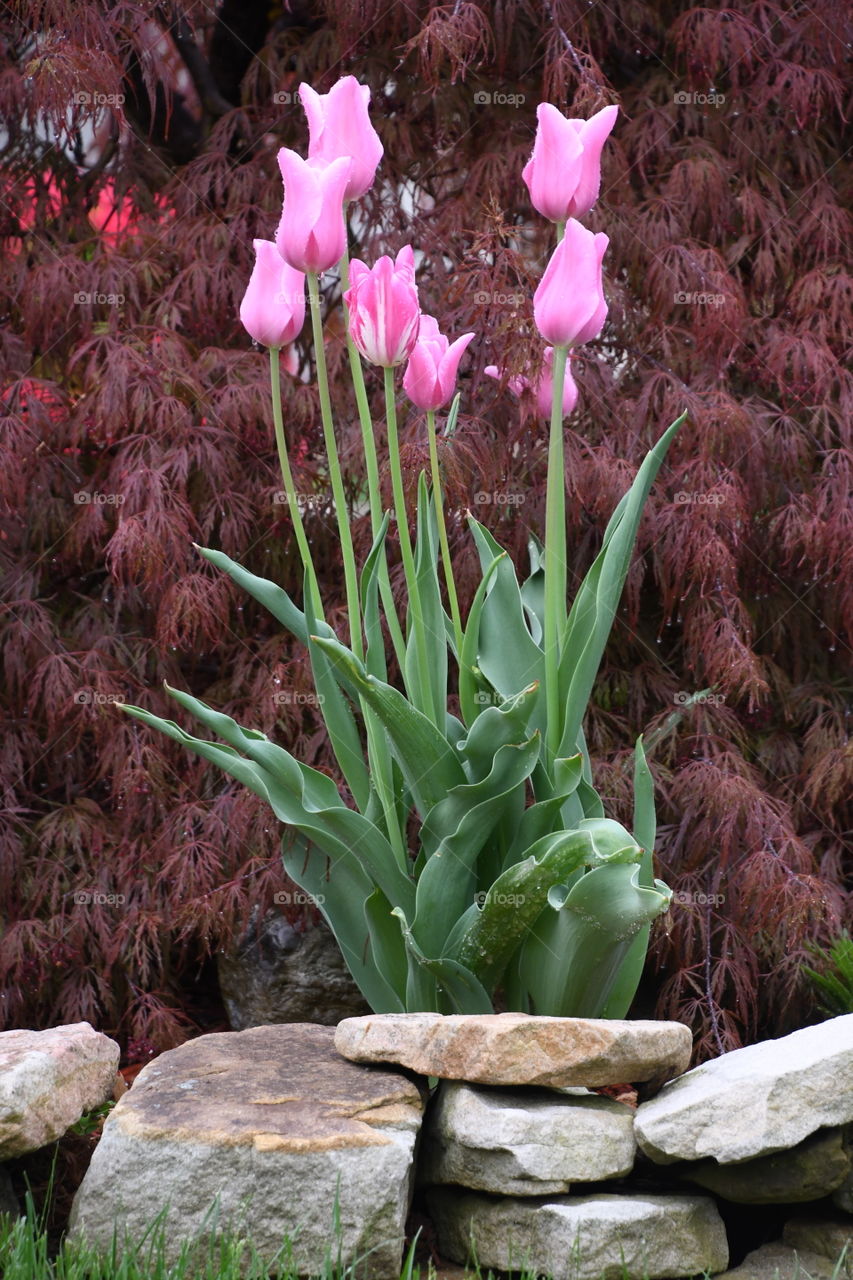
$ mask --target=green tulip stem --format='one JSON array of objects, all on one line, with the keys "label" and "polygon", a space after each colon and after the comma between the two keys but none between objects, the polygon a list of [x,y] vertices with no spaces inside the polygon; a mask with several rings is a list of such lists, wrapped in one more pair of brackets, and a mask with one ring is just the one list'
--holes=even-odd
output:
[{"label": "green tulip stem", "polygon": [[280,348],[269,348],[269,356],[274,430],[279,462],[292,524],[304,570],[308,574],[314,594],[314,608],[318,618],[323,616],[318,583],[299,507],[284,434],[281,392]]},{"label": "green tulip stem", "polygon": [[562,729],[559,684],[559,665],[566,611],[567,573],[566,558],[565,499],[565,474],[563,424],[563,392],[568,351],[568,346],[555,346],[553,354],[553,392],[548,459],[546,503],[544,614],[544,652],[547,722],[547,744],[552,762],[556,757],[561,743]]},{"label": "green tulip stem", "polygon": [[444,516],[442,491],[436,440],[435,415],[434,410],[428,410],[427,415],[427,423],[434,506],[453,626],[456,648],[457,662],[461,661],[463,634]]},{"label": "green tulip stem", "polygon": [[425,630],[419,596],[415,565],[409,531],[401,467],[397,424],[393,367],[384,367],[384,377],[389,458],[395,513],[409,604],[413,621],[418,677],[421,690],[422,711],[438,726],[437,710],[432,704],[432,695]]},{"label": "green tulip stem", "polygon": [[312,323],[318,389],[320,401],[323,431],[343,559],[350,634],[350,647],[360,661],[364,654],[362,637],[357,572],[347,507],[336,443],[326,364],[318,280],[316,272],[308,272],[307,276],[309,301]]},{"label": "green tulip stem", "polygon": [[[345,300],[343,307],[348,355],[361,428],[367,476],[372,535],[374,539],[382,522],[383,510],[380,487],[378,459],[371,415],[366,391],[363,368],[360,356],[351,336],[349,313]],[[402,672],[405,659],[405,642],[393,598],[386,556],[382,555],[379,568],[379,589],[397,661]],[[349,289],[349,254],[346,246],[339,264],[342,294]]]}]

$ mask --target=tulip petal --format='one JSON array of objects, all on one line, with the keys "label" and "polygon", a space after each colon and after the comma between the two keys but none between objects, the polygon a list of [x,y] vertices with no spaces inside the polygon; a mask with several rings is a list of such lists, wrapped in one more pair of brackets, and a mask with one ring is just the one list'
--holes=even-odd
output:
[{"label": "tulip petal", "polygon": [[413,404],[420,408],[437,408],[441,401],[441,390],[438,383],[435,364],[427,350],[416,343],[409,357],[403,380],[404,390]]},{"label": "tulip petal", "polygon": [[572,216],[576,218],[582,218],[591,210],[599,195],[601,176],[601,155],[604,143],[615,125],[619,108],[615,104],[604,108],[582,124],[580,130],[580,137],[583,148],[583,154],[579,180],[574,196]]},{"label": "tulip petal", "polygon": [[297,153],[283,147],[278,154],[278,162],[284,185],[285,199],[281,217],[275,236],[276,244],[282,257],[297,269],[305,269],[306,251],[310,231],[319,215],[322,199],[316,173]]},{"label": "tulip petal", "polygon": [[572,202],[580,176],[583,154],[583,147],[574,121],[567,120],[553,104],[541,103],[537,109],[538,124],[532,157],[522,172],[522,177],[528,187],[532,203],[539,213],[553,221],[565,221],[571,214]]},{"label": "tulip petal", "polygon": [[595,236],[574,219],[570,219],[566,226],[564,237],[555,250],[534,296],[534,316],[537,327],[545,340],[555,346],[569,346],[576,342],[592,340],[600,330],[607,312],[607,305],[602,292],[602,260],[608,241],[606,236]]}]

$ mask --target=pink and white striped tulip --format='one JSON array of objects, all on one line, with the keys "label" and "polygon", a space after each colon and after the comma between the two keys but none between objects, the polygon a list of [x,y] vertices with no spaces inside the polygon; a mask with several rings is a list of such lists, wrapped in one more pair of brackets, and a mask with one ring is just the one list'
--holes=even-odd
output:
[{"label": "pink and white striped tulip", "polygon": [[435,411],[453,397],[459,362],[475,333],[466,333],[450,344],[446,336],[441,334],[436,320],[432,316],[421,315],[416,344],[411,352],[403,380],[403,387],[411,402],[422,410]]},{"label": "pink and white striped tulip", "polygon": [[[525,375],[513,375],[507,381],[508,389],[519,397],[529,388],[534,393],[538,417],[547,419],[551,417],[553,394],[553,346],[545,347],[543,369],[534,383]],[[578,388],[571,375],[569,363],[567,364],[564,377],[562,404],[563,417],[568,416],[575,408],[578,398]],[[484,370],[485,375],[498,379],[503,375],[497,366],[488,366]]]},{"label": "pink and white striped tulip", "polygon": [[603,293],[602,259],[610,239],[603,233],[593,234],[573,218],[567,222],[564,236],[554,251],[534,296],[534,317],[537,328],[545,340],[553,346],[570,346],[589,341],[598,336],[606,318],[608,307]]},{"label": "pink and white striped tulip", "polygon": [[318,160],[305,160],[292,150],[282,148],[277,155],[284,184],[284,205],[276,236],[276,244],[281,257],[297,270],[319,274],[335,265],[343,255],[346,233],[343,209],[344,195],[353,162],[349,158],[341,157],[326,164]]},{"label": "pink and white striped tulip", "polygon": [[537,107],[538,124],[532,156],[522,173],[534,207],[544,216],[554,222],[564,222],[570,218],[582,218],[590,211],[598,197],[601,179],[601,154],[603,146],[615,123],[618,113],[617,105],[605,107],[588,120],[568,119],[553,105],[544,103]]},{"label": "pink and white striped tulip", "polygon": [[355,258],[350,265],[350,288],[344,295],[350,318],[350,333],[357,348],[368,362],[384,367],[394,367],[408,359],[417,341],[421,316],[414,270],[414,254],[411,246],[404,246],[393,261],[388,255],[379,258],[372,268]]},{"label": "pink and white striped tulip", "polygon": [[255,341],[268,348],[280,348],[293,341],[302,329],[305,315],[305,276],[283,260],[274,242],[256,238],[253,242],[256,256],[255,264],[239,310],[241,322]]},{"label": "pink and white striped tulip", "polygon": [[302,84],[299,91],[309,126],[309,159],[328,164],[341,157],[352,159],[352,166],[344,194],[344,201],[358,200],[373,184],[377,167],[383,155],[383,146],[369,118],[370,89],[352,76],[347,76],[338,80],[327,94],[319,94],[307,83]]}]

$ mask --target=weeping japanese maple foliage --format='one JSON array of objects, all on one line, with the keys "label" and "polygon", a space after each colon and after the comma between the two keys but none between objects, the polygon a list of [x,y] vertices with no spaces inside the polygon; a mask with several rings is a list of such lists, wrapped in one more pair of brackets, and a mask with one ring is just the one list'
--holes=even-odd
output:
[{"label": "weeping japanese maple foliage", "polygon": [[[343,73],[367,83],[385,154],[373,191],[350,207],[351,244],[366,261],[415,243],[421,304],[450,334],[472,331],[457,430],[441,440],[457,578],[466,608],[479,572],[462,516],[469,505],[524,568],[529,534],[543,532],[547,434],[532,392],[515,397],[507,381],[537,381],[544,356],[531,298],[553,244],[520,176],[532,148],[538,101],[583,119],[611,103],[621,111],[604,152],[602,193],[586,224],[610,237],[604,282],[611,309],[602,337],[570,364],[580,395],[566,432],[570,592],[593,560],[608,518],[647,449],[684,407],[690,412],[649,501],[629,582],[587,719],[587,738],[610,817],[629,820],[633,739],[643,731],[658,791],[658,867],[676,895],[657,931],[636,1011],[690,1022],[701,1057],[820,1017],[803,969],[810,942],[827,943],[850,917],[853,748],[850,743],[853,570],[851,407],[850,165],[843,150],[851,12],[841,0],[734,0],[724,8],[518,0],[458,4],[225,0],[221,4],[16,0],[2,18],[0,202],[0,545],[3,738],[0,747],[0,1027],[90,1020],[138,1047],[174,1045],[197,1025],[198,965],[286,889],[277,831],[255,796],[114,711],[119,697],[170,716],[163,679],[274,736],[307,763],[333,770],[303,652],[192,549],[215,546],[300,596],[300,562],[277,473],[264,355],[252,348],[237,316],[258,238],[272,239],[282,204],[277,149],[306,150],[300,82],[324,92]],[[345,631],[343,578],[307,346],[290,349],[285,425],[329,622]],[[346,348],[332,327],[331,372],[359,561],[371,546],[357,412],[347,399]],[[428,459],[424,419],[411,410],[401,437],[411,490]],[[327,303],[338,300],[338,281],[323,277]]]}]

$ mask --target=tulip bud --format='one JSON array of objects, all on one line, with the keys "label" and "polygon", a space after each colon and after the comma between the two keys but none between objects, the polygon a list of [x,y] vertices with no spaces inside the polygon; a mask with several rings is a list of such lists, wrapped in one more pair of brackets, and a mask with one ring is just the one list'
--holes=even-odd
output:
[{"label": "tulip bud", "polygon": [[589,341],[600,334],[608,310],[602,283],[602,260],[609,241],[603,233],[593,234],[573,218],[566,225],[564,237],[554,251],[534,296],[534,315],[536,326],[546,341],[554,346],[568,346]]},{"label": "tulip bud", "polygon": [[[514,395],[521,396],[524,391],[530,389],[535,395],[538,416],[547,419],[551,418],[553,395],[553,346],[545,347],[543,369],[534,383],[525,375],[513,375],[507,381],[507,386]],[[568,363],[564,375],[562,405],[562,412],[564,419],[574,410],[578,397],[578,388],[571,375]],[[498,379],[503,375],[496,366],[489,366],[484,369],[485,375]]]},{"label": "tulip bud", "polygon": [[350,265],[351,288],[344,294],[350,317],[350,333],[356,346],[367,361],[383,367],[394,367],[409,358],[417,340],[420,318],[418,295],[414,275],[414,256],[411,246],[404,246],[393,261],[389,256],[380,257],[372,269],[356,258]]},{"label": "tulip bud", "polygon": [[309,159],[328,164],[341,157],[352,159],[352,166],[344,195],[344,201],[359,199],[372,185],[377,167],[383,155],[383,147],[368,115],[370,92],[368,86],[359,84],[354,76],[346,76],[336,82],[328,94],[320,95],[308,84],[300,85],[300,95],[309,125]]},{"label": "tulip bud", "polygon": [[280,348],[294,340],[301,330],[305,314],[305,276],[282,259],[274,242],[256,238],[254,244],[256,259],[249,283],[239,308],[240,320],[252,338],[262,345],[272,348]]},{"label": "tulip bud", "polygon": [[276,234],[276,244],[281,257],[298,271],[320,273],[335,265],[343,255],[346,233],[343,211],[344,194],[352,165],[349,158],[339,158],[327,164],[313,160],[305,161],[295,152],[282,147],[277,156],[284,184],[285,196],[281,219]]},{"label": "tulip bud", "polygon": [[522,173],[534,207],[545,217],[555,222],[584,217],[594,205],[599,193],[601,177],[601,151],[618,115],[618,106],[607,106],[588,120],[567,119],[552,104],[542,103],[537,109],[538,124],[532,156]]},{"label": "tulip bud", "polygon": [[422,410],[436,410],[452,398],[460,359],[475,333],[464,334],[450,345],[446,336],[440,333],[436,319],[422,314],[416,343],[411,353],[403,380],[403,387],[412,403]]}]

